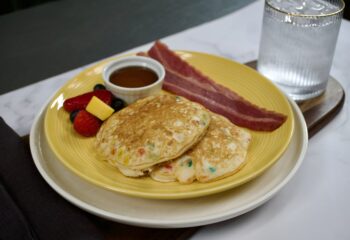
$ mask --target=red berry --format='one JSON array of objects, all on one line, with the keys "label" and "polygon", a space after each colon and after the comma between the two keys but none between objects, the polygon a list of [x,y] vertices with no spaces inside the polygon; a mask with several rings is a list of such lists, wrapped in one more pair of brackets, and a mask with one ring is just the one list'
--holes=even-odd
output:
[{"label": "red berry", "polygon": [[103,122],[85,110],[80,110],[82,111],[79,111],[74,120],[73,126],[76,131],[80,134],[86,137],[90,137],[96,135],[102,123]]},{"label": "red berry", "polygon": [[63,105],[65,110],[69,112],[71,112],[75,110],[80,110],[85,109],[92,97],[95,96],[97,97],[104,102],[109,105],[111,104],[113,97],[112,93],[110,91],[106,90],[96,90],[91,92],[90,92],[74,97],[65,100]]}]

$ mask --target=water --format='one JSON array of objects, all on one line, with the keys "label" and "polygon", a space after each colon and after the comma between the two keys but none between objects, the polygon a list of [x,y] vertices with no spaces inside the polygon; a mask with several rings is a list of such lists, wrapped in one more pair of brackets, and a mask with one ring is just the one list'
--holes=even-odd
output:
[{"label": "water", "polygon": [[331,1],[319,0],[269,0],[268,2],[273,6],[278,9],[286,12],[295,14],[314,15],[323,15],[330,14],[339,10],[339,6],[335,5],[333,5]]},{"label": "water", "polygon": [[266,0],[269,4],[282,11],[299,14],[299,16],[285,14],[270,7],[267,3],[265,8],[259,54],[258,65],[258,70],[270,79],[277,83],[278,86],[295,100],[302,100],[311,98],[319,95],[325,90],[328,80],[341,20],[341,16],[336,15],[319,17],[310,17],[300,16],[300,14],[313,15],[323,15],[332,13],[340,9],[340,7],[323,0],[293,1],[289,0]]}]

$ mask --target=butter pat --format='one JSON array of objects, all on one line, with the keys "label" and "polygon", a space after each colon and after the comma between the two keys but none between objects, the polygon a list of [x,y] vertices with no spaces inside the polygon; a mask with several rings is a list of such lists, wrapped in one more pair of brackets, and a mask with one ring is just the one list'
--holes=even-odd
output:
[{"label": "butter pat", "polygon": [[98,118],[103,121],[105,120],[113,114],[114,110],[114,109],[95,96],[94,95],[86,107],[86,111],[90,113]]}]

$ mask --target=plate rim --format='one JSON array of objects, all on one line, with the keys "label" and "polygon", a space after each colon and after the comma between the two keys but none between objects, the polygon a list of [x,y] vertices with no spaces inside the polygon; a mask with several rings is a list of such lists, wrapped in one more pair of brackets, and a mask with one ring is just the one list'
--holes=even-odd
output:
[{"label": "plate rim", "polygon": [[[65,161],[53,146],[54,145],[48,137],[47,140],[52,150],[60,161],[71,171],[85,180],[105,189],[130,196],[151,199],[186,199],[210,195],[220,193],[220,192],[235,188],[250,181],[259,176],[276,163],[286,150],[292,138],[295,127],[295,117],[289,100],[274,83],[256,71],[243,64],[228,58],[211,54],[195,51],[177,50],[175,51],[184,54],[197,54],[222,59],[222,60],[231,62],[249,71],[255,72],[260,75],[260,77],[265,79],[267,84],[274,88],[281,95],[288,105],[290,114],[292,118],[291,131],[288,133],[287,142],[278,152],[275,158],[256,171],[240,179],[233,185],[225,184],[222,186],[216,186],[212,191],[204,190],[180,193],[169,193],[147,192],[143,192],[127,189],[114,187],[96,180],[85,175]],[[90,65],[71,78],[52,95],[47,105],[44,118],[44,128],[47,135],[47,111],[51,104],[55,102],[57,98],[54,96],[60,96],[59,91],[70,84],[82,73],[100,66],[116,58],[121,58],[129,55],[133,55],[136,53],[131,53],[112,57],[99,61],[94,64]]]},{"label": "plate rim", "polygon": [[[42,139],[37,139],[40,135],[38,132],[40,119],[45,111],[46,103],[37,115],[34,120],[30,133],[30,148],[34,163],[40,174],[51,188],[55,191],[62,197],[74,205],[88,212],[103,218],[122,223],[132,225],[146,227],[171,228],[190,227],[205,225],[218,222],[233,218],[250,211],[258,207],[266,202],[270,199],[290,181],[300,167],[304,159],[307,150],[308,142],[308,138],[307,127],[300,110],[297,106],[295,102],[289,99],[294,112],[295,112],[294,118],[297,117],[301,126],[301,133],[303,141],[298,159],[296,160],[294,165],[286,175],[283,180],[260,197],[253,201],[244,205],[240,208],[225,212],[225,214],[219,213],[203,219],[199,217],[185,220],[167,221],[163,220],[156,220],[148,219],[146,222],[145,219],[139,219],[122,215],[118,215],[98,208],[89,204],[67,192],[47,174],[44,168],[42,167],[40,158],[38,152],[42,150],[37,146],[37,141],[42,141]],[[82,179],[91,185],[88,181]]]}]

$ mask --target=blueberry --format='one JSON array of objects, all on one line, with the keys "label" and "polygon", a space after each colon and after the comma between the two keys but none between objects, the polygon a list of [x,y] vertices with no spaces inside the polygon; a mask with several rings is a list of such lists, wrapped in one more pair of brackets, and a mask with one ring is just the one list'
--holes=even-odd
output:
[{"label": "blueberry", "polygon": [[102,84],[96,84],[93,89],[94,91],[99,90],[103,90],[107,88]]},{"label": "blueberry", "polygon": [[75,110],[71,112],[70,115],[70,121],[73,123],[76,116],[80,110]]},{"label": "blueberry", "polygon": [[123,107],[124,109],[125,104],[123,100],[118,98],[113,98],[111,105],[112,108],[116,111],[118,111],[122,109]]}]

